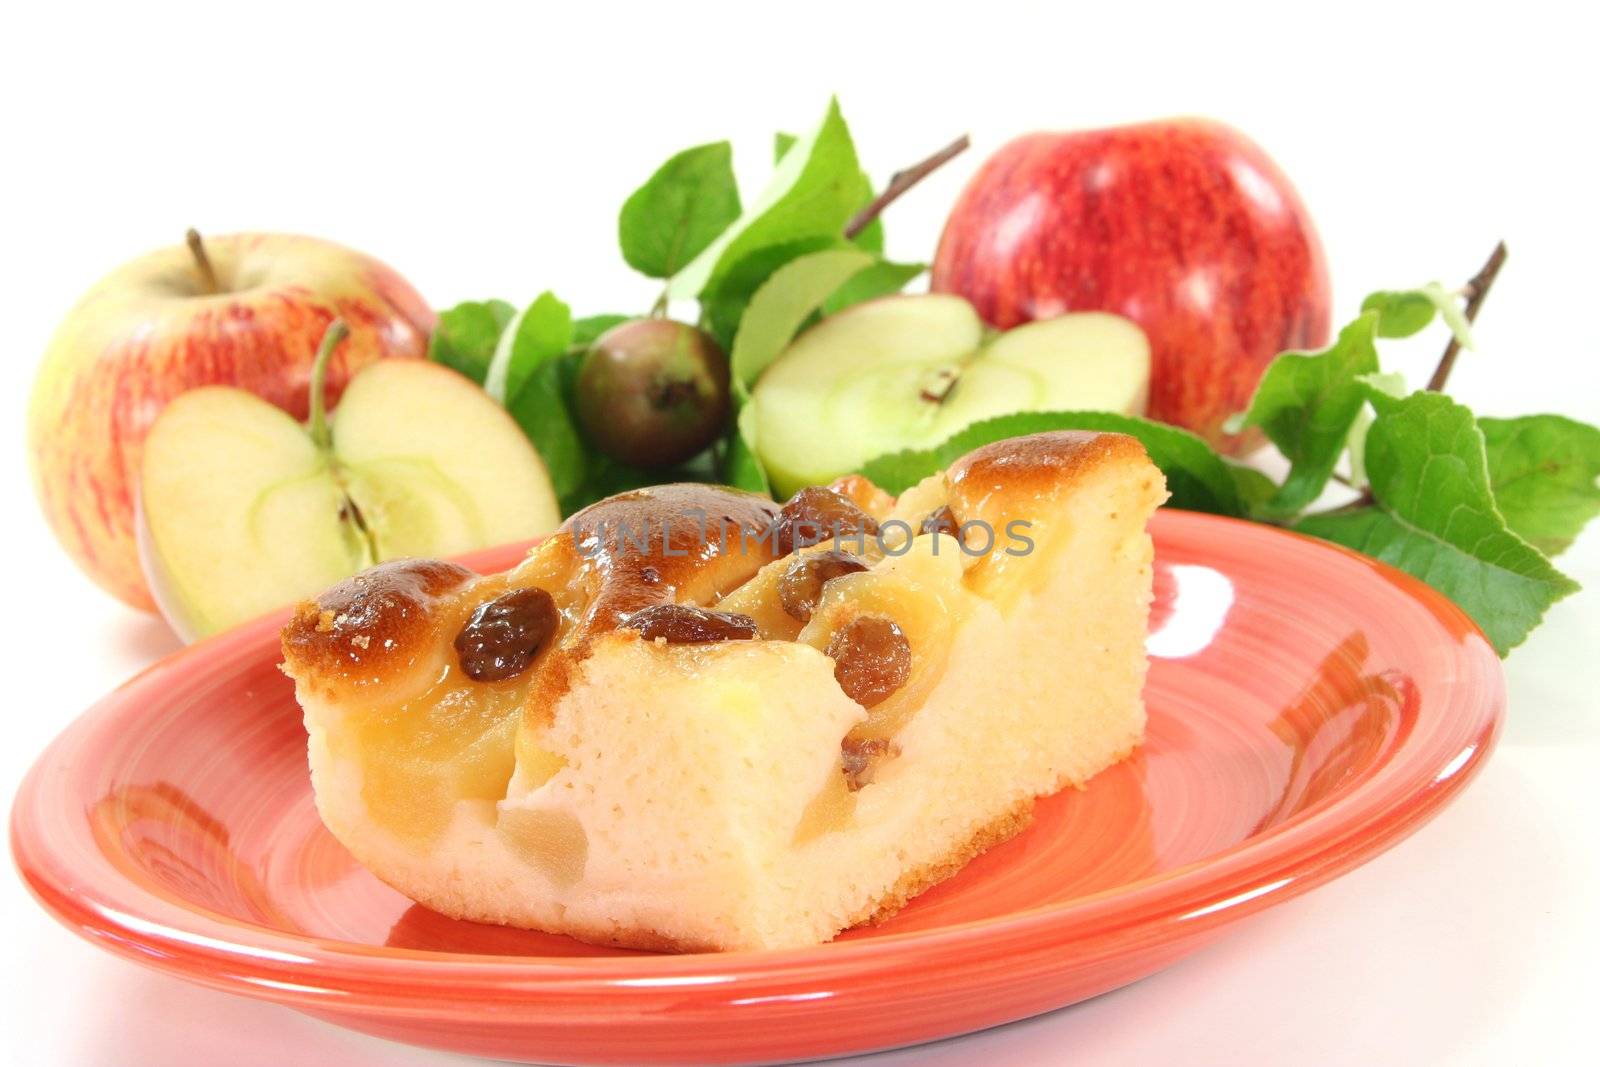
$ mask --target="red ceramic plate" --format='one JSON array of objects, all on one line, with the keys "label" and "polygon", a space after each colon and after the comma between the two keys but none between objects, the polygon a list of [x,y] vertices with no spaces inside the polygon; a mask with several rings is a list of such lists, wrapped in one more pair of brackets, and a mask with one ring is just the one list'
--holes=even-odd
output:
[{"label": "red ceramic plate", "polygon": [[[37,897],[64,923],[110,951],[215,988],[270,1000],[382,1037],[503,1058],[565,1063],[715,1063],[803,1059],[897,1046],[970,1031],[1060,1007],[1148,975],[1216,937],[1231,924],[1351,869],[1414,830],[1462,787],[1488,754],[1504,712],[1503,676],[1490,646],[1463,614],[1426,586],[1368,559],[1268,527],[1165,511],[1155,519],[1158,600],[1152,620],[1148,740],[1136,756],[1098,777],[1088,789],[1041,801],[1033,827],[921,897],[892,920],[815,948],[782,952],[669,956],[596,949],[564,938],[452,921],[414,905],[367,874],[321,827],[312,805],[299,712],[278,664],[277,619],[263,620],[182,651],[123,686],[72,725],[34,766],[15,803],[11,847]],[[516,545],[478,556],[480,568],[507,566],[523,553]]]}]

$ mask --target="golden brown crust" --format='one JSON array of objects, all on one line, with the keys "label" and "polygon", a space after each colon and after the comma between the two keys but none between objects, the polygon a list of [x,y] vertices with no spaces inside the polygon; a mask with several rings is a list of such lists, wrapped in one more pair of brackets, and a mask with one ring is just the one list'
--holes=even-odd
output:
[{"label": "golden brown crust", "polygon": [[[658,603],[714,604],[782,553],[772,530],[780,509],[766,497],[705,484],[689,483],[657,486],[609,497],[573,515],[535,554],[542,556],[541,581],[555,580],[579,598],[580,612],[559,642],[571,654],[542,656],[537,694],[551,700],[564,691],[568,671],[595,635],[609,632],[638,610]],[[482,589],[466,588],[477,576],[455,564],[429,560],[406,560],[383,564],[334,586],[313,603],[303,603],[281,635],[287,668],[295,677],[355,693],[404,675],[438,652],[440,602],[469,601]],[[1141,443],[1126,434],[1060,431],[1010,439],[974,449],[950,466],[947,475],[949,505],[959,521],[1026,515],[1042,497],[1054,496],[1108,464],[1148,461]],[[887,496],[860,475],[851,475],[833,482],[833,489],[872,514],[886,511]],[[507,579],[485,580],[498,596]]]},{"label": "golden brown crust", "polygon": [[400,686],[449,660],[451,632],[478,603],[527,584],[547,588],[566,617],[556,641],[532,664],[531,704],[552,705],[569,686],[572,667],[586,657],[593,637],[609,633],[640,608],[662,603],[710,604],[745,581],[777,556],[776,540],[770,533],[779,509],[767,498],[701,483],[658,486],[613,496],[575,514],[520,567],[507,574],[481,578],[453,563],[412,559],[380,565],[337,585],[313,602],[303,603],[281,635],[287,671],[296,678],[331,693],[353,698],[392,683]]},{"label": "golden brown crust", "polygon": [[[757,495],[699,483],[656,486],[610,497],[574,514],[539,551],[587,600],[581,619],[562,644],[580,650],[593,635],[610,631],[635,611],[659,603],[712,604],[742,584],[781,553],[775,537],[766,536],[780,513],[773,501]],[[467,569],[441,561],[409,560],[384,564],[339,584],[312,603],[303,604],[282,634],[286,663],[294,675],[360,688],[405,671],[438,642],[430,618],[434,605],[475,578]],[[973,450],[951,466],[947,476],[951,508],[959,519],[1025,512],[1027,503],[1055,494],[1108,463],[1146,460],[1142,444],[1128,435],[1061,430],[1002,441]],[[885,511],[887,496],[860,475],[836,480],[833,489],[872,514]]]},{"label": "golden brown crust", "polygon": [[986,502],[993,497],[1004,497],[1018,502],[1054,494],[1068,488],[1107,464],[1121,462],[1149,462],[1143,445],[1130,435],[1087,431],[1053,431],[996,442],[971,451],[948,467],[947,477],[953,509],[962,516],[984,511]]},{"label": "golden brown crust", "polygon": [[391,676],[406,671],[436,643],[432,614],[436,602],[477,577],[472,571],[451,562],[408,559],[381,564],[339,583],[314,600],[301,603],[281,634],[284,655],[291,673],[359,688],[382,683]]},{"label": "golden brown crust", "polygon": [[835,480],[828,487],[851,501],[876,520],[881,521],[888,515],[894,503],[894,498],[861,474],[850,474]]},{"label": "golden brown crust", "polygon": [[709,604],[732,590],[777,556],[773,540],[761,536],[776,518],[778,509],[767,497],[703,484],[688,483],[658,486],[609,497],[571,516],[557,533],[569,535],[576,551],[594,575],[592,600],[583,628],[590,633],[607,631],[643,607],[666,602]]}]

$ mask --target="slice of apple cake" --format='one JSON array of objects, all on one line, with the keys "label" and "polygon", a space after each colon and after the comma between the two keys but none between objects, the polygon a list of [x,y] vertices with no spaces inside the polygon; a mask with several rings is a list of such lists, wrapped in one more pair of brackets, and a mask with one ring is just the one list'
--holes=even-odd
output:
[{"label": "slice of apple cake", "polygon": [[1133,437],[1064,431],[984,446],[894,500],[859,477],[803,491],[781,508],[760,497],[702,485],[668,485],[615,496],[574,515],[513,571],[481,577],[452,563],[402,560],[362,573],[300,608],[282,636],[286,667],[304,709],[316,802],[327,826],[369,870],[413,899],[450,916],[563,933],[592,942],[675,951],[762,949],[812,944],[889,913],[1027,824],[1034,798],[1084,783],[1140,743],[1152,548],[1144,524],[1165,496],[1163,479]]}]

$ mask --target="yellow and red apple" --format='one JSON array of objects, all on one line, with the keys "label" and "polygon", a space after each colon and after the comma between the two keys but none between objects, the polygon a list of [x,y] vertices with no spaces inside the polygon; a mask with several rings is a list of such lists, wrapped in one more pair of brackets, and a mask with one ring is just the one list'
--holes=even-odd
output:
[{"label": "yellow and red apple", "polygon": [[320,369],[313,369],[308,426],[244,389],[204,386],[174,399],[154,422],[143,449],[137,514],[138,542],[146,578],[162,614],[186,641],[207,635],[315,593],[375,563],[408,556],[445,557],[550,532],[561,518],[544,462],[515,421],[476,384],[454,371],[425,359],[376,361],[352,376],[336,409],[327,414],[321,397],[325,373],[347,332],[337,320],[325,339]]},{"label": "yellow and red apple", "polygon": [[951,212],[932,269],[932,289],[966,297],[988,323],[1003,329],[1072,311],[1101,310],[1122,315],[1142,326],[1152,350],[1149,416],[1188,428],[1235,450],[1255,442],[1227,436],[1222,423],[1246,406],[1266,365],[1282,350],[1322,346],[1330,326],[1330,286],[1322,246],[1308,213],[1287,179],[1261,149],[1232,128],[1208,120],[1184,119],[1089,131],[1033,134],[1004,145],[976,174]]},{"label": "yellow and red apple", "polygon": [[424,356],[435,317],[418,293],[395,272],[374,259],[327,241],[302,236],[245,234],[209,238],[202,246],[165,248],[127,264],[98,282],[75,306],[53,338],[33,389],[28,418],[28,437],[36,490],[49,523],[69,554],[100,585],[132,606],[155,607],[140,568],[135,533],[135,500],[144,440],[154,420],[173,398],[203,385],[239,386],[298,419],[306,418],[309,375],[320,340],[335,317],[349,323],[351,334],[328,370],[328,398],[336,399],[352,373],[379,358]]}]

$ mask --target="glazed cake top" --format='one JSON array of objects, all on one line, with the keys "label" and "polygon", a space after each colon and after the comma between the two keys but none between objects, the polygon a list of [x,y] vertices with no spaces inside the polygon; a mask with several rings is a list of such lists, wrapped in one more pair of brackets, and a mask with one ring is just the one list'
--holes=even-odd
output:
[{"label": "glazed cake top", "polygon": [[[509,590],[535,583],[555,594],[562,620],[551,651],[534,663],[535,682],[549,699],[560,695],[573,664],[584,657],[595,636],[616,631],[637,613],[657,605],[706,605],[715,603],[794,547],[787,524],[801,511],[814,516],[816,503],[856,514],[876,532],[863,506],[885,508],[892,500],[861,476],[848,476],[828,491],[805,490],[783,508],[759,495],[698,483],[656,486],[612,496],[574,514],[512,573],[480,577],[458,564],[433,560],[395,560],[349,578],[300,606],[282,634],[287,670],[338,697],[370,697],[390,686],[438,672],[449,660],[449,642],[475,609]],[[945,476],[950,514],[957,523],[976,518],[999,525],[1005,516],[1026,516],[1091,475],[1120,465],[1149,465],[1142,444],[1126,434],[1060,431],[1007,440],[975,449],[950,465]]]}]

